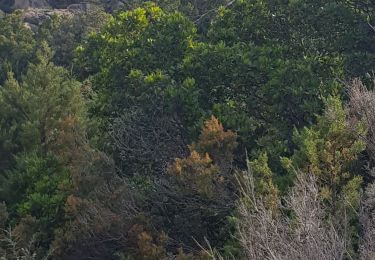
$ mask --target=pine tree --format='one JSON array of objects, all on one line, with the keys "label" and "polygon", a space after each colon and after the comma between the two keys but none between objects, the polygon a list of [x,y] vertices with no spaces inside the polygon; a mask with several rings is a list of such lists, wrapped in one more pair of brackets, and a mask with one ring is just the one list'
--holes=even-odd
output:
[{"label": "pine tree", "polygon": [[14,78],[12,73],[8,74],[8,79],[0,90],[0,150],[4,157],[2,158],[10,158],[12,154],[16,154],[20,151],[37,151],[42,154],[46,154],[51,151],[57,143],[57,138],[64,127],[64,120],[74,117],[78,124],[82,119],[83,113],[83,103],[80,92],[80,84],[72,78],[64,68],[55,66],[50,60],[52,57],[52,52],[44,42],[37,53],[38,63],[34,64],[30,64],[26,73],[19,82]]},{"label": "pine tree", "polygon": [[365,127],[360,121],[353,124],[348,119],[348,115],[346,110],[338,97],[329,97],[326,102],[326,108],[324,114],[318,117],[316,125],[304,128],[301,132],[295,131],[294,136],[294,141],[297,147],[291,159],[283,159],[284,166],[293,172],[295,169],[299,169],[306,173],[313,174],[317,177],[320,184],[320,191],[322,196],[329,201],[334,202],[339,199],[341,192],[346,190],[346,185],[352,186],[352,181],[360,178],[350,171],[350,166],[358,157],[359,153],[365,149],[365,144],[359,137],[365,133]]},{"label": "pine tree", "polygon": [[80,91],[80,84],[69,75],[68,71],[51,63],[52,53],[46,44],[42,43],[36,55],[38,61],[34,64],[29,64],[26,74],[18,81],[10,72],[7,80],[0,90],[0,151],[2,155],[0,174],[1,181],[0,190],[0,201],[4,201],[7,205],[9,210],[9,224],[21,228],[22,224],[26,218],[32,218],[32,229],[38,230],[38,244],[46,250],[53,237],[55,230],[64,224],[64,205],[67,197],[72,188],[69,159],[73,157],[78,137],[84,135],[83,101]]}]

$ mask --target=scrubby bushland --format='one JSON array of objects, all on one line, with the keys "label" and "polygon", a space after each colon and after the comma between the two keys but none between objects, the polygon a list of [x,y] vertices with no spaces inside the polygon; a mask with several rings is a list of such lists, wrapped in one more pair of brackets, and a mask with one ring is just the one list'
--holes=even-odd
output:
[{"label": "scrubby bushland", "polygon": [[[276,1],[240,0],[180,1],[170,0],[149,2],[135,1],[93,1],[89,11],[66,16],[49,16],[31,30],[26,27],[19,12],[5,15],[0,21],[0,257],[7,259],[371,259],[374,255],[374,215],[375,97],[371,73],[374,69],[374,10],[372,1],[325,0]],[[53,7],[64,7],[77,1],[51,1]]]}]

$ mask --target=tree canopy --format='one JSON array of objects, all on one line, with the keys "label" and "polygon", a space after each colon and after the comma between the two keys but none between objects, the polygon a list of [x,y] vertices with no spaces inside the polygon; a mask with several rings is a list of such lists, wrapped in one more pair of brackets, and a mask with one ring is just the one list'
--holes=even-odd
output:
[{"label": "tree canopy", "polygon": [[42,1],[52,9],[15,10],[12,2],[0,1],[0,8],[7,12],[0,16],[0,258],[9,259],[300,259],[373,259],[375,238],[374,201],[374,142],[375,106],[374,79],[375,1],[363,0],[268,0],[210,0],[204,1],[178,0],[142,1],[117,1]]}]

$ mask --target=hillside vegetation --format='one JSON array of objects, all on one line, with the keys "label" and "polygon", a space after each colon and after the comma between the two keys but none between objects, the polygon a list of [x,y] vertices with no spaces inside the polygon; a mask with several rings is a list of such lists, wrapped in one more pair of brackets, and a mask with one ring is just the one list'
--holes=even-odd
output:
[{"label": "hillside vegetation", "polygon": [[164,0],[149,2],[140,0],[124,1],[0,1],[0,8],[4,13],[0,18],[0,258],[12,260],[53,259],[59,260],[104,259],[174,259],[181,260],[232,259],[271,260],[375,259],[375,0]]}]

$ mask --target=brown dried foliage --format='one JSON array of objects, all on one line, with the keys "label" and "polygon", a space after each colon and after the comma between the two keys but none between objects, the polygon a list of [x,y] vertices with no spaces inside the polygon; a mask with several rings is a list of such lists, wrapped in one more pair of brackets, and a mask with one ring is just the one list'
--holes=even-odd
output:
[{"label": "brown dried foliage", "polygon": [[231,169],[234,155],[234,151],[237,147],[237,143],[236,141],[237,137],[236,133],[229,130],[225,131],[222,125],[216,117],[211,116],[211,118],[204,122],[204,126],[201,131],[198,142],[194,143],[189,147],[191,152],[195,150],[202,154],[208,153],[216,165],[217,164],[220,168],[222,173],[228,175]]}]

